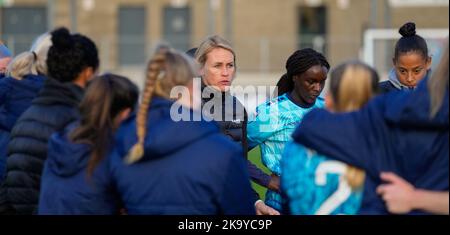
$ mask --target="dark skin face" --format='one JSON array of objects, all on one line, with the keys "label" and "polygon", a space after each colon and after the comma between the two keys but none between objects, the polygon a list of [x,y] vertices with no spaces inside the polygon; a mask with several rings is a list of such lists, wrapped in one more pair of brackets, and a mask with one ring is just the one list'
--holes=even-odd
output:
[{"label": "dark skin face", "polygon": [[398,80],[404,85],[414,89],[417,85],[426,75],[431,66],[431,57],[425,57],[419,53],[413,52],[408,52],[410,53],[401,54],[397,60],[393,59],[394,64],[396,73]]},{"label": "dark skin face", "polygon": [[327,76],[328,70],[325,66],[315,65],[310,68],[305,72],[301,74],[295,75],[293,76],[294,88],[290,95],[294,102],[299,105],[303,107],[309,107],[313,105],[318,97],[322,91],[324,87]]}]

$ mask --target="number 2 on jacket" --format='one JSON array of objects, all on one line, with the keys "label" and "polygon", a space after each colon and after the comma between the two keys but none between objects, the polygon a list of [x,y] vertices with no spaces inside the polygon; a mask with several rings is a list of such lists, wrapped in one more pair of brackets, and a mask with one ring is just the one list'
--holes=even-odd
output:
[{"label": "number 2 on jacket", "polygon": [[315,184],[319,186],[325,186],[327,182],[327,174],[339,174],[339,184],[337,190],[326,200],[322,204],[319,208],[315,213],[317,215],[329,215],[344,202],[350,197],[352,190],[344,176],[347,169],[347,165],[341,162],[335,161],[327,161],[320,163],[315,172],[316,176]]}]

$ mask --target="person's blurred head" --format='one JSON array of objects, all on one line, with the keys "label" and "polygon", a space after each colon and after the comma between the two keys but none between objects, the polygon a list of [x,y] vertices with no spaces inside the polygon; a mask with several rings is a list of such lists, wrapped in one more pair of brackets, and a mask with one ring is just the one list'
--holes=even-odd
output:
[{"label": "person's blurred head", "polygon": [[376,71],[368,65],[355,61],[344,63],[338,66],[331,72],[330,79],[330,88],[328,93],[326,96],[326,102],[327,108],[337,112],[347,112],[356,110],[360,108],[370,100],[377,93],[379,77]]},{"label": "person's blurred head", "polygon": [[50,47],[47,60],[48,72],[48,76],[61,82],[72,82],[84,88],[86,84],[94,76],[99,66],[99,60],[97,47],[93,41],[87,37],[80,34],[73,34],[72,36],[66,28],[60,28],[51,32],[53,45]]},{"label": "person's blurred head", "polygon": [[137,86],[131,82],[128,78],[112,74],[106,74],[93,79],[88,85],[85,93],[80,105],[80,125],[71,133],[70,137],[73,142],[88,143],[92,149],[92,154],[87,169],[89,175],[91,175],[94,169],[104,157],[110,147],[113,132],[120,124],[126,118],[136,105],[138,101],[139,92]]},{"label": "person's blurred head", "polygon": [[431,77],[427,82],[427,84],[431,98],[430,99],[431,104],[430,113],[431,118],[435,117],[441,108],[444,101],[445,94],[449,92],[449,48],[448,39],[447,37],[446,48],[441,58],[440,62],[435,71]]},{"label": "person's blurred head", "polygon": [[428,49],[426,41],[420,36],[416,34],[416,26],[413,22],[408,22],[399,29],[399,33],[403,36],[396,43],[393,61],[397,77],[400,83],[413,89],[426,75],[431,66],[432,60],[428,53]]},{"label": "person's blurred head", "polygon": [[[376,71],[368,65],[355,61],[340,64],[331,72],[330,79],[330,89],[325,98],[326,102],[326,107],[330,110],[337,112],[348,112],[357,110],[367,103],[372,97],[376,95],[378,88],[379,77]],[[360,188],[363,184],[365,179],[365,172],[358,168],[351,166],[347,166],[345,176],[348,184],[354,189]]]},{"label": "person's blurred head", "polygon": [[10,63],[12,59],[12,55],[8,48],[1,42],[0,43],[0,78],[4,76],[6,72],[8,64]]},{"label": "person's blurred head", "polygon": [[7,71],[8,75],[16,79],[20,80],[26,75],[32,74],[35,75],[47,75],[47,63],[46,63],[48,51],[52,44],[51,37],[50,33],[45,33],[37,38],[34,42],[29,52],[24,52],[15,57],[8,67]]},{"label": "person's blurred head", "polygon": [[191,97],[187,97],[192,100],[193,79],[195,76],[195,66],[193,60],[183,53],[176,51],[170,49],[170,50],[159,51],[151,58],[148,64],[147,71],[146,84],[142,96],[141,104],[138,109],[136,121],[138,142],[130,150],[126,158],[126,162],[130,164],[139,160],[144,154],[144,141],[147,129],[147,115],[152,99],[155,95],[163,98],[170,99],[170,94],[173,87],[180,86],[189,88]]},{"label": "person's blurred head", "polygon": [[287,73],[279,80],[283,80],[279,84],[281,89],[278,90],[280,95],[287,92],[292,92],[298,97],[300,104],[307,106],[314,104],[317,98],[323,90],[327,76],[328,70],[330,69],[330,65],[324,56],[320,53],[310,48],[298,50],[287,59],[286,66]]},{"label": "person's blurred head", "polygon": [[205,84],[223,92],[228,90],[234,79],[236,71],[236,55],[229,42],[217,35],[209,37],[201,43],[195,53],[195,57],[200,67],[200,74]]}]

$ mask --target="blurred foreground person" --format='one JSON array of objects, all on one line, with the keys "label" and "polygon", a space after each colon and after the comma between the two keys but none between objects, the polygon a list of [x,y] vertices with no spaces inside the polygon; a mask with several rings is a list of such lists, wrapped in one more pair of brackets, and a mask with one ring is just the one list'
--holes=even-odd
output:
[{"label": "blurred foreground person", "polygon": [[[393,210],[392,191],[385,188],[378,189],[379,196],[376,189],[385,180],[390,184],[393,177],[382,176],[382,172],[391,172],[401,177],[416,188],[422,190],[440,192],[448,195],[449,183],[449,91],[448,40],[447,48],[438,67],[431,78],[422,80],[414,91],[406,92],[396,92],[376,97],[359,111],[342,114],[334,114],[324,110],[315,110],[306,115],[302,123],[293,135],[295,142],[303,145],[331,158],[365,170],[366,174],[365,188],[361,207],[360,214],[385,214],[390,212],[395,213],[400,211]],[[414,199],[418,200],[427,199],[408,208],[399,212],[414,214],[448,212],[448,206],[441,211],[434,206],[448,204],[448,198],[438,196],[438,203],[426,196]],[[387,201],[387,206],[382,199]]]},{"label": "blurred foreground person", "polygon": [[80,34],[71,34],[64,27],[51,32],[52,45],[48,52],[47,61],[48,77],[37,97],[32,101],[32,105],[23,113],[11,131],[11,138],[8,146],[7,169],[6,177],[0,189],[0,213],[36,214],[40,188],[40,180],[44,162],[47,157],[47,150],[48,140],[53,132],[61,130],[68,124],[78,119],[78,106],[82,98],[87,82],[92,79],[99,65],[97,48],[92,40]]},{"label": "blurred foreground person", "polygon": [[48,155],[42,175],[39,205],[39,214],[118,214],[120,206],[119,199],[114,189],[114,185],[109,175],[107,155],[114,144],[113,134],[123,120],[132,112],[138,101],[138,88],[127,78],[112,74],[106,74],[92,80],[89,84],[80,105],[80,120],[70,124],[62,131],[53,134],[49,140]]},{"label": "blurred foreground person", "polygon": [[[117,132],[117,140],[109,160],[111,175],[126,210],[128,214],[178,215],[187,214],[201,214],[206,215],[219,214],[236,215],[255,214],[252,198],[253,196],[241,147],[221,134],[216,123],[207,121],[176,120],[181,113],[191,117],[195,115],[201,116],[199,109],[201,104],[195,102],[192,96],[194,72],[193,61],[183,54],[169,50],[158,53],[149,61],[146,84],[137,115],[126,120]],[[171,97],[170,94],[176,86],[183,89],[186,95]]]}]

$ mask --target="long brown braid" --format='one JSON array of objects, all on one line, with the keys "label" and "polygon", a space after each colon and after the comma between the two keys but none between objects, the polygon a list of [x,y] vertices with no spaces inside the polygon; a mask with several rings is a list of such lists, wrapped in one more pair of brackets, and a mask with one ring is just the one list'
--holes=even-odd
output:
[{"label": "long brown braid", "polygon": [[160,76],[164,76],[164,69],[167,53],[167,51],[160,51],[162,52],[157,52],[149,62],[147,67],[146,82],[145,88],[143,94],[142,99],[137,115],[136,121],[136,125],[138,141],[130,150],[126,156],[125,161],[127,164],[131,164],[141,159],[144,153],[144,141],[146,133],[146,126],[148,110],[154,94],[156,90],[159,90],[160,88],[159,82]]}]

